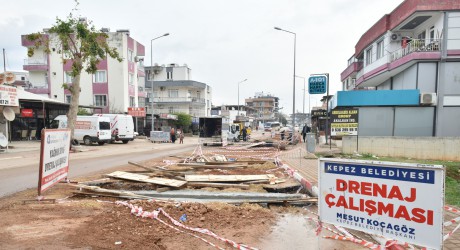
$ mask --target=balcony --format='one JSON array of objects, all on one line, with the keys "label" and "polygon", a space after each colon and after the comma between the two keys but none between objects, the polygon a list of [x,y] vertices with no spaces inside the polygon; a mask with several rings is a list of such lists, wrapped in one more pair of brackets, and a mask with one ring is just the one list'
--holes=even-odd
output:
[{"label": "balcony", "polygon": [[23,69],[27,71],[47,71],[48,69],[48,60],[45,58],[39,58],[33,59],[35,58],[31,58],[27,59],[24,59],[24,62]]},{"label": "balcony", "polygon": [[401,48],[391,53],[390,54],[389,59],[389,63],[391,63],[408,55],[412,53],[440,52],[441,48],[441,39],[414,39],[408,43],[407,44],[404,48]]},{"label": "balcony", "polygon": [[205,104],[205,99],[193,97],[154,97],[153,100],[156,103],[190,103]]},{"label": "balcony", "polygon": [[348,67],[341,73],[341,79],[342,81],[349,77],[350,76],[357,73],[358,72],[363,68],[363,62],[361,61],[358,61],[350,63]]}]

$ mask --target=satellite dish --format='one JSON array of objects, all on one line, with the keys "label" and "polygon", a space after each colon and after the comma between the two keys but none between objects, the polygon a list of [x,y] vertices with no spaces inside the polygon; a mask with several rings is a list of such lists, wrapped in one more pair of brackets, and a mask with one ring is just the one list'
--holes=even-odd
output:
[{"label": "satellite dish", "polygon": [[6,120],[11,121],[13,121],[15,118],[15,114],[13,109],[9,107],[5,107],[3,110],[3,116],[4,116]]},{"label": "satellite dish", "polygon": [[8,141],[6,136],[2,133],[0,131],[0,146],[5,147],[8,145]]}]

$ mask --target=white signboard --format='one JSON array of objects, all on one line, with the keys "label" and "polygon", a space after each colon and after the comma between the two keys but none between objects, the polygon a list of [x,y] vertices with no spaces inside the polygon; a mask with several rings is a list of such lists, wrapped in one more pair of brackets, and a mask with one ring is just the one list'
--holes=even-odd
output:
[{"label": "white signboard", "polygon": [[0,85],[0,106],[19,106],[18,96],[16,87],[7,86],[3,85]]},{"label": "white signboard", "polygon": [[38,190],[39,196],[44,191],[63,179],[67,177],[69,166],[70,133],[70,129],[46,129],[48,130],[43,130],[41,140],[41,155],[40,162],[39,185]]},{"label": "white signboard", "polygon": [[337,159],[320,159],[319,168],[319,186],[320,192],[319,199],[320,219],[325,222],[365,232],[384,236],[384,237],[436,249],[442,249],[444,190],[444,167],[439,165],[426,165],[383,162],[360,161]]}]

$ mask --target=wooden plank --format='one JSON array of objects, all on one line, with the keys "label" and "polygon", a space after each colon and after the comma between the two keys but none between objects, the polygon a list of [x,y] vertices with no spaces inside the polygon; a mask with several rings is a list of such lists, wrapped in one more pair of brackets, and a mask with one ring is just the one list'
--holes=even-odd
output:
[{"label": "wooden plank", "polygon": [[241,184],[236,184],[218,183],[199,182],[189,182],[188,181],[187,186],[196,187],[206,187],[225,188],[238,188],[246,190],[249,189],[250,186],[249,185]]},{"label": "wooden plank", "polygon": [[227,164],[223,165],[215,164],[209,164],[191,163],[179,163],[176,165],[181,166],[186,166],[190,168],[197,169],[228,169],[245,168],[249,165],[246,164],[231,164],[233,165]]},{"label": "wooden plank", "polygon": [[239,148],[244,149],[249,149],[249,148],[261,145],[263,145],[266,143],[264,142],[257,142],[259,143],[255,143],[241,147]]},{"label": "wooden plank", "polygon": [[114,172],[106,175],[115,178],[123,179],[142,182],[149,183],[157,184],[167,186],[176,187],[180,187],[187,183],[185,181],[170,179],[155,177],[150,177],[146,175],[134,174],[121,171],[116,171]]},{"label": "wooden plank", "polygon": [[180,169],[167,170],[156,167],[148,167],[138,163],[134,162],[128,161],[129,164],[145,169],[149,170],[150,171],[156,175],[159,175],[174,179],[177,179],[184,180],[184,178],[177,175],[182,175],[185,173],[178,172],[174,172],[176,171],[191,170],[191,168],[183,168],[179,170]]},{"label": "wooden plank", "polygon": [[225,165],[242,164],[259,164],[263,164],[267,162],[273,162],[271,161],[266,161],[258,160],[250,161],[245,160],[247,161],[242,160],[244,161],[236,161],[218,162],[206,162],[203,164],[208,165]]},{"label": "wooden plank", "polygon": [[185,175],[185,177],[186,181],[191,182],[239,182],[257,180],[267,180],[276,179],[275,175],[271,174],[267,174],[265,175]]}]

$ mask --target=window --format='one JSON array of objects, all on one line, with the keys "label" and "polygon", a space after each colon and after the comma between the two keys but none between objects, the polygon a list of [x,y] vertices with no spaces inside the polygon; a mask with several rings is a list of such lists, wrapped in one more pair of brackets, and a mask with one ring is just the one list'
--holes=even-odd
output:
[{"label": "window", "polygon": [[136,106],[135,103],[135,98],[134,97],[130,97],[130,107],[135,107]]},{"label": "window", "polygon": [[107,96],[105,95],[95,95],[94,98],[95,106],[103,106],[103,107],[107,106]]},{"label": "window", "polygon": [[174,107],[169,107],[169,112],[170,114],[175,113],[174,111]]},{"label": "window", "polygon": [[372,47],[366,50],[366,65],[370,65],[372,62]]},{"label": "window", "polygon": [[417,38],[421,40],[427,39],[426,38],[426,31],[423,31],[423,32],[419,34]]},{"label": "window", "polygon": [[379,59],[383,57],[384,55],[384,41],[382,40],[378,42],[377,43],[377,59]]},{"label": "window", "polygon": [[72,96],[70,95],[66,95],[65,99],[66,97],[66,103],[69,103],[70,105],[72,98]]},{"label": "window", "polygon": [[201,97],[201,92],[199,91],[197,91],[197,99],[200,99]]},{"label": "window", "polygon": [[133,83],[133,81],[134,75],[130,73],[129,75],[128,73],[128,82],[131,86]]},{"label": "window", "polygon": [[179,95],[178,94],[178,90],[171,90],[173,89],[169,90],[168,97],[178,97]]},{"label": "window", "polygon": [[71,83],[73,82],[73,78],[70,74],[72,73],[70,72],[65,72],[64,77],[64,83]]},{"label": "window", "polygon": [[96,71],[96,72],[93,76],[93,82],[96,83],[105,83],[107,82],[106,77],[106,71]]},{"label": "window", "polygon": [[433,42],[435,38],[435,34],[434,27],[433,25],[430,29],[430,42]]},{"label": "window", "polygon": [[134,60],[134,54],[132,50],[128,50],[128,61],[133,62]]},{"label": "window", "polygon": [[167,80],[173,80],[173,73],[174,72],[171,71],[167,72]]}]

